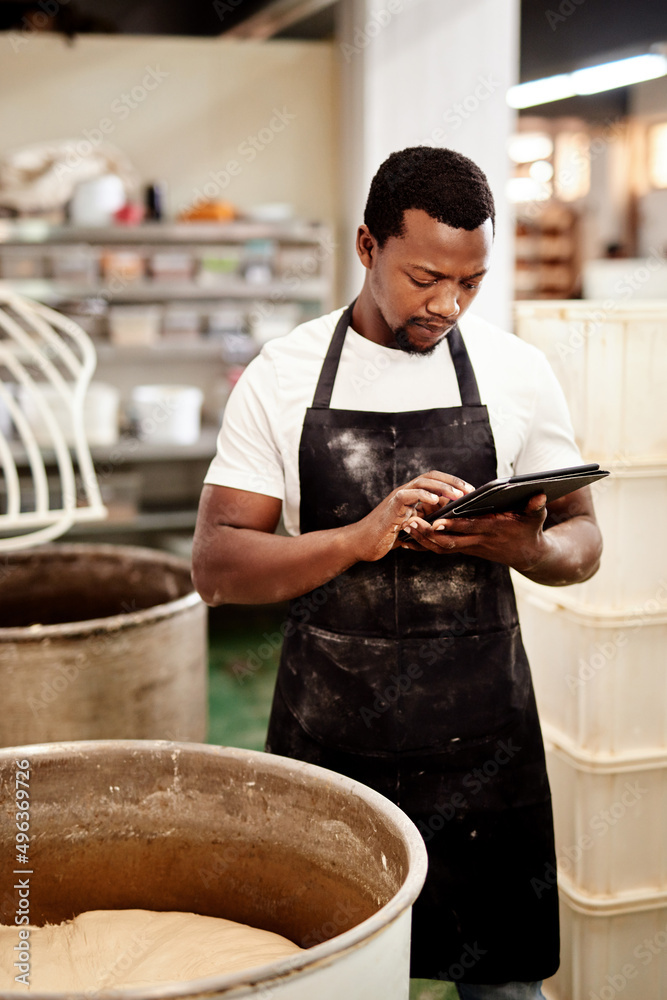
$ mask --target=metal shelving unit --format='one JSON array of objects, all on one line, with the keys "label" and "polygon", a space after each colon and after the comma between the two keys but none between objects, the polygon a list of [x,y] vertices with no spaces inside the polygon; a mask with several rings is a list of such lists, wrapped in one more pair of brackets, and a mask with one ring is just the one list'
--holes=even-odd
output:
[{"label": "metal shelving unit", "polygon": [[[269,314],[278,307],[293,305],[302,319],[333,309],[334,242],[328,226],[295,222],[276,224],[248,222],[181,224],[157,223],[97,229],[47,225],[39,220],[0,220],[0,279],[25,296],[69,313],[79,304],[95,299],[106,307],[156,305],[161,309],[189,307],[202,315],[202,334],[178,341],[161,337],[150,345],[112,343],[104,327],[90,331],[97,349],[96,380],[116,385],[125,404],[134,385],[150,383],[198,384],[204,391],[203,430],[195,445],[155,445],[123,433],[113,446],[90,448],[111,515],[109,520],[71,533],[112,541],[158,543],[161,533],[192,532],[203,475],[214,452],[220,415],[219,390],[234,363],[226,353],[224,340],[203,333],[207,313],[230,306],[240,311],[264,308]],[[167,280],[151,275],[151,258],[155,254],[190,254],[194,263],[190,277]],[[110,276],[103,266],[104,256],[124,253],[139,254],[145,265],[143,275],[132,280]],[[224,247],[237,248],[241,265],[236,273],[204,274],[200,261]],[[271,278],[262,282],[252,281],[243,267],[244,252],[251,253],[263,242],[265,253],[273,252]],[[69,280],[62,266],[68,255],[80,253],[84,261],[88,250],[93,263],[84,280]],[[25,457],[18,441],[11,446],[19,467]]]},{"label": "metal shelving unit", "polygon": [[11,279],[11,287],[23,295],[54,307],[61,301],[89,298],[101,298],[110,303],[150,303],[175,301],[214,302],[223,299],[261,299],[303,302],[314,302],[327,301],[329,294],[329,282],[323,279],[305,280],[286,298],[284,285],[277,281],[259,285],[251,285],[238,280],[225,282],[216,287],[198,285],[194,282],[174,284],[158,281],[129,283],[121,289],[101,283],[80,283],[72,284],[46,279]]}]

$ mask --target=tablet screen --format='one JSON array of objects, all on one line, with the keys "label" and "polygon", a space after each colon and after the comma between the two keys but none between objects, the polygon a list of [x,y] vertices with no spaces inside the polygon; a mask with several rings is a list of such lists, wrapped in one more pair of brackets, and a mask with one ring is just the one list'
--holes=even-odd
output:
[{"label": "tablet screen", "polygon": [[597,465],[585,465],[575,467],[507,478],[493,481],[459,499],[451,501],[439,509],[423,518],[430,523],[444,517],[464,517],[506,512],[513,510],[521,510],[532,496],[542,493],[547,495],[547,503],[566,495],[609,475],[608,471],[601,471]]}]

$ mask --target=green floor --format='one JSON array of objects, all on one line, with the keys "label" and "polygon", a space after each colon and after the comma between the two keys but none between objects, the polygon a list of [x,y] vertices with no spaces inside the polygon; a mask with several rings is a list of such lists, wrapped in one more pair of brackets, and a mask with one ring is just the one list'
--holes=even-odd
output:
[{"label": "green floor", "polygon": [[[285,607],[252,609],[244,608],[214,609],[210,617],[209,726],[208,743],[263,750],[266,730],[279,656],[276,637],[286,611]],[[452,985],[424,980],[412,980],[409,1000],[458,1000],[458,993]]]},{"label": "green floor", "polygon": [[284,616],[284,610],[264,609],[224,608],[213,611],[210,616],[209,651],[209,722],[208,743],[263,750],[279,655],[276,639],[273,646],[268,640],[276,635]]}]

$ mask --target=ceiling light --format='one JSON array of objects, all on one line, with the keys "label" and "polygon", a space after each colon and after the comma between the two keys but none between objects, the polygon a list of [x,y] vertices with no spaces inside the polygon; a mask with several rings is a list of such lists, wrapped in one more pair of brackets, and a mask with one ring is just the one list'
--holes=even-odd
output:
[{"label": "ceiling light", "polygon": [[507,182],[506,193],[509,201],[513,203],[517,203],[539,201],[544,201],[549,199],[551,195],[551,186],[529,177],[516,177],[511,179]]},{"label": "ceiling light", "polygon": [[667,122],[654,124],[649,131],[649,175],[651,184],[655,188],[667,188]]},{"label": "ceiling light", "polygon": [[585,196],[590,188],[590,139],[586,133],[561,132],[557,137],[556,146],[556,157],[555,184],[557,197],[564,201],[572,201]]},{"label": "ceiling light", "polygon": [[551,163],[545,160],[537,160],[530,165],[529,172],[530,177],[537,181],[544,182],[551,180],[554,174],[554,169]]},{"label": "ceiling light", "polygon": [[507,143],[508,154],[511,160],[516,163],[528,163],[549,157],[553,150],[553,142],[549,135],[539,132],[521,132],[510,137]]},{"label": "ceiling light", "polygon": [[561,74],[528,82],[511,87],[506,94],[507,103],[514,108],[521,109],[578,95],[586,95],[614,89],[667,75],[667,55],[655,53],[645,54],[577,70],[568,74]]},{"label": "ceiling light", "polygon": [[575,71],[571,75],[576,93],[581,95],[597,93],[653,79],[667,74],[667,58],[661,54],[654,53],[641,55]]},{"label": "ceiling light", "polygon": [[570,74],[561,74],[554,76],[540,79],[513,86],[508,90],[506,98],[507,102],[511,107],[519,109],[542,104],[574,96],[576,92],[573,88]]}]

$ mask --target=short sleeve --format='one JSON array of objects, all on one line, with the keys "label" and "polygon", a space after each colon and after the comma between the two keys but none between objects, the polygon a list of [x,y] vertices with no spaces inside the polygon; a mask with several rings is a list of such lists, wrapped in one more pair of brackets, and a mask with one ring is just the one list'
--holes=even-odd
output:
[{"label": "short sleeve", "polygon": [[205,477],[205,483],[260,493],[284,500],[285,490],[283,459],[275,436],[276,420],[276,385],[272,363],[261,354],[250,363],[232,391],[225,409],[221,428],[217,440],[217,451]]},{"label": "short sleeve", "polygon": [[541,352],[537,352],[533,374],[534,386],[532,417],[529,422],[528,433],[514,466],[514,474],[523,474],[577,465],[583,461],[576,442],[567,403],[562,389],[547,359]]}]

